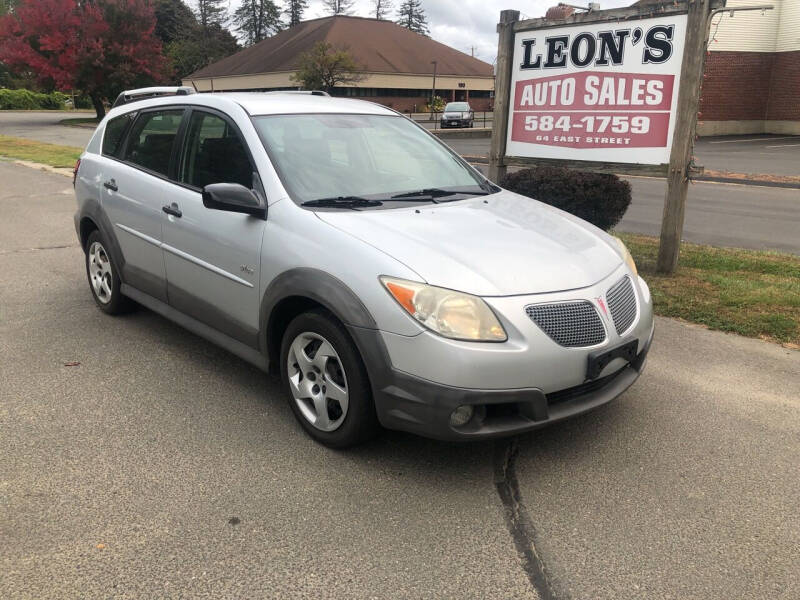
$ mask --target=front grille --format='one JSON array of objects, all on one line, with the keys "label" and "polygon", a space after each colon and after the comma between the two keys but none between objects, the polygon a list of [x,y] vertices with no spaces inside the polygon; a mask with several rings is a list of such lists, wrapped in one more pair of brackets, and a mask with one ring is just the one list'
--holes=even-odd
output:
[{"label": "front grille", "polygon": [[628,276],[624,276],[620,281],[610,288],[606,295],[607,302],[611,316],[617,331],[621,335],[629,329],[635,319],[637,312],[636,299],[631,280]]},{"label": "front grille", "polygon": [[525,309],[527,314],[548,336],[559,344],[566,347],[580,347],[596,345],[604,341],[606,336],[602,322],[593,305],[587,301],[571,301],[558,303],[529,305]]}]

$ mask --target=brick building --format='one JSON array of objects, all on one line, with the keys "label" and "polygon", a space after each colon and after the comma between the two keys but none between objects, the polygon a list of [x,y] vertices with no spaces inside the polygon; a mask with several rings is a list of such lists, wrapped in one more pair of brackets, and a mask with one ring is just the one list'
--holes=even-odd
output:
[{"label": "brick building", "polygon": [[728,0],[727,7],[763,5],[773,5],[775,10],[738,12],[731,17],[727,12],[713,18],[701,100],[698,133],[704,135],[759,133],[800,134],[800,0]]},{"label": "brick building", "polygon": [[183,85],[194,86],[199,91],[260,91],[298,89],[297,83],[289,79],[296,70],[299,56],[321,41],[340,47],[346,47],[355,60],[363,77],[360,81],[335,87],[331,92],[335,96],[354,97],[377,102],[403,112],[422,111],[431,96],[435,60],[436,74],[436,94],[447,100],[468,100],[476,111],[491,109],[494,80],[492,65],[388,21],[348,16],[335,16],[306,21],[202,69],[183,79]]}]

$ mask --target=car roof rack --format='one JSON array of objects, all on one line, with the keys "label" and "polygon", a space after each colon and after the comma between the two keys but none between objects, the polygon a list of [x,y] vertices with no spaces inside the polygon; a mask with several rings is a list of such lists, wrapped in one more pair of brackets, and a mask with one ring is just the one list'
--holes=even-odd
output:
[{"label": "car roof rack", "polygon": [[329,97],[331,96],[328,92],[321,90],[274,90],[272,91],[267,91],[262,93],[273,94],[298,94],[318,96]]},{"label": "car roof rack", "polygon": [[177,95],[187,95],[196,93],[194,88],[186,86],[157,86],[123,91],[118,95],[113,104],[112,108],[137,101],[155,97]]}]

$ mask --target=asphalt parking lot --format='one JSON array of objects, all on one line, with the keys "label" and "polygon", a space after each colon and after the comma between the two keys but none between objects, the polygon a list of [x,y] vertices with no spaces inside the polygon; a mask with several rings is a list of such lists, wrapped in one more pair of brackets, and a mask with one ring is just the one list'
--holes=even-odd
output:
[{"label": "asphalt parking lot", "polygon": [[443,444],[393,432],[353,451],[335,452],[314,444],[300,431],[276,383],[238,359],[143,309],[121,318],[105,317],[92,302],[72,224],[74,200],[68,179],[0,161],[0,406],[0,573],[0,598],[298,597],[330,598],[688,598],[721,599],[765,597],[788,600],[800,597],[800,488],[797,477],[800,454],[800,352],[658,318],[656,338],[644,375],[630,391],[602,410],[509,443]]}]

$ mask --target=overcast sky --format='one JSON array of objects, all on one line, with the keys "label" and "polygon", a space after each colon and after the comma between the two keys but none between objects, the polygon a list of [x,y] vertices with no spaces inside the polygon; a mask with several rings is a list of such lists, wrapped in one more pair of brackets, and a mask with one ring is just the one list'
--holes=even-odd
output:
[{"label": "overcast sky", "polygon": [[[534,18],[543,16],[548,8],[557,4],[559,0],[529,0],[524,2],[519,0],[422,0],[433,39],[469,54],[473,45],[475,56],[492,64],[496,56],[497,38],[495,30],[501,10],[510,9],[519,10],[522,18]],[[309,7],[304,14],[304,20],[327,16],[322,0],[310,0]],[[357,16],[373,16],[373,3],[369,0],[356,0],[353,14]],[[601,0],[601,9],[615,8],[632,4],[636,0]],[[242,0],[230,0],[232,11]],[[400,4],[400,0],[394,0],[394,12]],[[585,5],[589,3],[572,0],[570,3]],[[283,0],[275,0],[279,5],[283,5]]]}]

